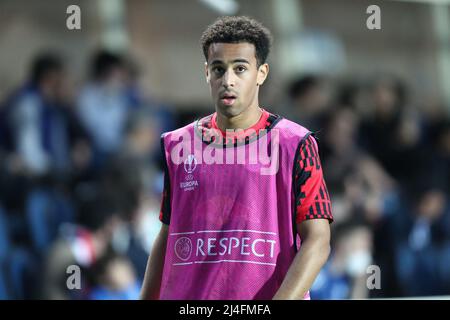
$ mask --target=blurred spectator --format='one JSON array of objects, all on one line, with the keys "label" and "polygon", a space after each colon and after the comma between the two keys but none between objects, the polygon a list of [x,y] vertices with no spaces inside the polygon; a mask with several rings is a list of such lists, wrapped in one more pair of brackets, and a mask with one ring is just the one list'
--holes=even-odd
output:
[{"label": "blurred spectator", "polygon": [[331,89],[327,80],[319,76],[313,75],[305,75],[293,81],[288,88],[288,94],[291,105],[288,113],[291,113],[292,120],[301,124],[310,130],[315,131],[319,131],[323,128],[324,120],[329,110],[331,99]]},{"label": "blurred spectator", "polygon": [[435,133],[433,141],[435,141],[435,152],[431,153],[428,159],[427,164],[428,169],[432,163],[432,169],[430,173],[432,180],[442,187],[442,189],[446,192],[447,196],[450,194],[450,119],[443,118],[441,122],[435,129]]},{"label": "blurred spectator", "polygon": [[126,251],[137,271],[141,279],[144,274],[150,247],[159,230],[160,222],[158,218],[160,206],[160,196],[163,184],[163,173],[151,159],[155,148],[160,152],[160,130],[151,109],[143,108],[132,113],[126,127],[126,137],[120,151],[105,165],[104,176],[108,181],[111,176],[110,184],[121,185],[128,196],[135,195],[136,210],[128,230],[129,243]]},{"label": "blurred spectator", "polygon": [[134,176],[142,191],[145,194],[157,193],[161,191],[156,184],[160,171],[151,160],[156,149],[160,154],[160,128],[151,110],[142,108],[141,110],[131,113],[126,126],[124,142],[116,156],[111,161],[116,166],[128,171],[128,175]]},{"label": "blurred spectator", "polygon": [[368,226],[358,221],[353,221],[341,225],[335,228],[332,242],[333,252],[326,265],[320,272],[311,289],[311,295],[312,299],[359,299],[368,297],[368,289],[366,284],[367,276],[366,271],[368,266],[372,264],[372,234]]},{"label": "blurred spectator", "polygon": [[358,146],[356,142],[357,131],[359,124],[359,120],[356,114],[348,108],[336,110],[333,114],[328,115],[327,122],[324,129],[323,139],[320,140],[323,157],[324,172],[327,178],[327,185],[332,193],[341,192],[343,186],[342,182],[349,171],[355,168],[358,161],[363,155],[363,151]]},{"label": "blurred spectator", "polygon": [[368,106],[371,111],[367,118],[363,120],[361,131],[363,138],[363,146],[381,162],[383,166],[389,165],[389,159],[395,151],[396,146],[393,137],[398,129],[403,111],[405,107],[405,89],[402,83],[395,79],[385,77],[380,79],[376,79],[372,85],[371,90],[371,99],[372,105]]},{"label": "blurred spectator", "polygon": [[351,79],[343,80],[341,84],[337,83],[336,86],[337,90],[336,95],[335,102],[338,108],[348,108],[360,117],[364,119],[370,110],[368,107],[370,100],[369,94],[366,82],[365,80],[358,77],[351,77]]},{"label": "blurred spectator", "polygon": [[68,87],[66,74],[61,60],[56,54],[43,54],[36,57],[32,64],[28,81],[7,100],[3,109],[3,131],[5,131],[4,145],[13,158],[14,166],[33,176],[39,176],[50,174],[59,179],[66,176],[72,165],[72,156],[71,151],[72,147],[76,150],[85,137],[69,107],[70,99],[70,91]]},{"label": "blurred spectator", "polygon": [[137,278],[133,267],[127,258],[113,253],[110,253],[101,258],[94,264],[92,272],[93,286],[88,299],[97,300],[135,300],[139,299],[141,284],[141,280]]},{"label": "blurred spectator", "polygon": [[43,298],[50,299],[63,299],[86,298],[89,292],[88,282],[82,277],[82,290],[69,290],[66,285],[67,275],[66,271],[69,265],[76,265],[84,270],[82,274],[91,268],[93,264],[104,256],[112,245],[113,238],[128,215],[127,208],[121,201],[117,194],[106,191],[101,191],[101,193],[94,196],[86,201],[81,207],[81,216],[79,224],[66,225],[62,228],[59,237],[54,243],[52,247],[49,251],[45,261],[41,287],[43,291],[41,293]]},{"label": "blurred spectator", "polygon": [[129,96],[129,73],[125,61],[121,56],[105,51],[100,51],[93,58],[90,73],[90,81],[81,91],[78,98],[78,115],[84,127],[87,131],[91,138],[94,146],[95,166],[99,166],[112,154],[118,151],[123,142],[125,131],[125,127],[128,120],[131,108],[137,106],[133,104],[139,102],[139,98],[134,95]]},{"label": "blurred spectator", "polygon": [[432,185],[426,186],[426,181],[424,186],[419,186],[412,198],[410,209],[392,217],[391,231],[395,246],[395,257],[394,266],[401,296],[413,296],[444,295],[450,293],[450,272],[448,266],[450,262],[450,211],[448,196],[441,188]]},{"label": "blurred spectator", "polygon": [[[423,144],[423,136],[422,125],[419,120],[418,116],[408,104],[409,103],[406,86],[398,78],[387,76],[383,76],[376,79],[373,84],[371,89],[373,109],[371,111],[362,122],[360,131],[363,147],[377,159],[389,174],[400,182],[406,185],[413,182],[411,173],[422,167],[429,150],[430,145]],[[409,161],[405,162],[404,159],[409,159],[414,158],[415,162]]]},{"label": "blurred spectator", "polygon": [[3,104],[1,116],[1,124],[3,136],[3,159],[0,163],[1,176],[0,181],[1,200],[7,211],[6,220],[11,243],[28,246],[20,259],[24,261],[33,257],[38,259],[41,254],[45,253],[56,235],[59,225],[64,222],[72,222],[75,218],[67,184],[72,178],[72,169],[77,164],[80,168],[89,161],[85,159],[74,160],[82,147],[87,145],[86,138],[71,109],[71,93],[67,82],[68,78],[61,57],[52,53],[44,53],[34,58],[26,83],[13,93]]}]

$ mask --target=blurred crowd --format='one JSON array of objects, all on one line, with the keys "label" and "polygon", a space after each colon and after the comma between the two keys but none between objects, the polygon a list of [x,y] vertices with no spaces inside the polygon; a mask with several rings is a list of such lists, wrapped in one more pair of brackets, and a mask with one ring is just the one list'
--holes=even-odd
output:
[{"label": "blurred crowd", "polygon": [[[63,59],[54,53],[44,53],[34,58],[26,81],[0,101],[0,299],[137,299],[149,252],[160,225],[158,218],[163,184],[162,159],[160,149],[160,134],[185,124],[205,111],[176,113],[165,104],[145,96],[138,85],[138,68],[124,56],[105,51],[94,53],[83,84],[73,84]],[[435,100],[414,101],[409,87],[399,78],[385,74],[365,79],[338,80],[319,75],[309,74],[293,79],[287,86],[282,98],[283,104],[266,107],[269,111],[280,114],[316,132],[326,181],[332,201],[334,220],[332,227],[332,255],[314,283],[311,293],[312,299],[332,299],[442,295],[450,295],[450,121],[446,107]],[[380,289],[367,289],[368,265],[378,265],[381,272]],[[81,267],[81,289],[67,290],[70,265]]]},{"label": "blurred crowd", "polygon": [[[0,298],[19,299],[37,298],[52,299],[137,299],[153,239],[159,230],[159,212],[163,178],[161,168],[160,133],[174,128],[173,117],[165,106],[144,96],[138,88],[136,67],[126,57],[105,51],[94,53],[89,66],[85,83],[75,86],[62,58],[54,53],[42,53],[32,61],[28,79],[1,102],[0,113]],[[69,266],[80,266],[81,284],[76,290],[68,290],[67,278],[72,275]]]},{"label": "blurred crowd", "polygon": [[[307,75],[293,81],[288,90],[291,118],[317,133],[325,179],[332,199],[333,214],[335,219],[332,231],[332,251],[329,261],[316,280],[311,293],[312,298],[322,299],[370,298],[450,295],[450,120],[447,107],[438,103],[438,99],[415,99],[412,91],[401,79],[393,75],[381,74],[362,80],[349,80],[337,82],[320,76]],[[371,265],[375,265],[380,281],[374,280]]]}]

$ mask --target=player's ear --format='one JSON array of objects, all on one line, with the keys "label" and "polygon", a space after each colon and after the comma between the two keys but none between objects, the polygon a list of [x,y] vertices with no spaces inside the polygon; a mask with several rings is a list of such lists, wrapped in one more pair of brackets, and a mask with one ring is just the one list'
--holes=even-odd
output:
[{"label": "player's ear", "polygon": [[204,65],[205,66],[205,70],[206,82],[209,83],[210,81],[210,75],[208,69],[208,65],[206,61]]},{"label": "player's ear", "polygon": [[269,66],[267,63],[263,63],[258,69],[257,80],[257,85],[260,86],[263,84],[268,75],[269,71]]}]

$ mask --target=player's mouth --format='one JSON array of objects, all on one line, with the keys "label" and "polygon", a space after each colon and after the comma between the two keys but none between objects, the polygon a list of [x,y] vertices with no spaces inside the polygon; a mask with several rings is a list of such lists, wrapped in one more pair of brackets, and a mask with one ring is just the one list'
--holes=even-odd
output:
[{"label": "player's mouth", "polygon": [[233,105],[238,96],[231,94],[226,93],[220,96],[220,100],[222,103],[223,104],[229,106]]}]

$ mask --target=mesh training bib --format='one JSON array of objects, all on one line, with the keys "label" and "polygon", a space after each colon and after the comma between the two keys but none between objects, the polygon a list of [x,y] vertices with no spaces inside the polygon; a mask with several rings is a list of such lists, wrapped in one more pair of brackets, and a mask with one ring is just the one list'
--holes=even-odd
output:
[{"label": "mesh training bib", "polygon": [[[294,197],[292,187],[293,171],[295,155],[300,142],[309,131],[296,123],[281,118],[269,129],[245,144],[228,147],[203,141],[196,122],[163,135],[164,149],[171,185],[171,214],[168,239],[160,295],[160,299],[232,299],[237,300],[272,299],[283,281],[300,245],[294,221]],[[309,293],[304,297],[309,298]]]}]

